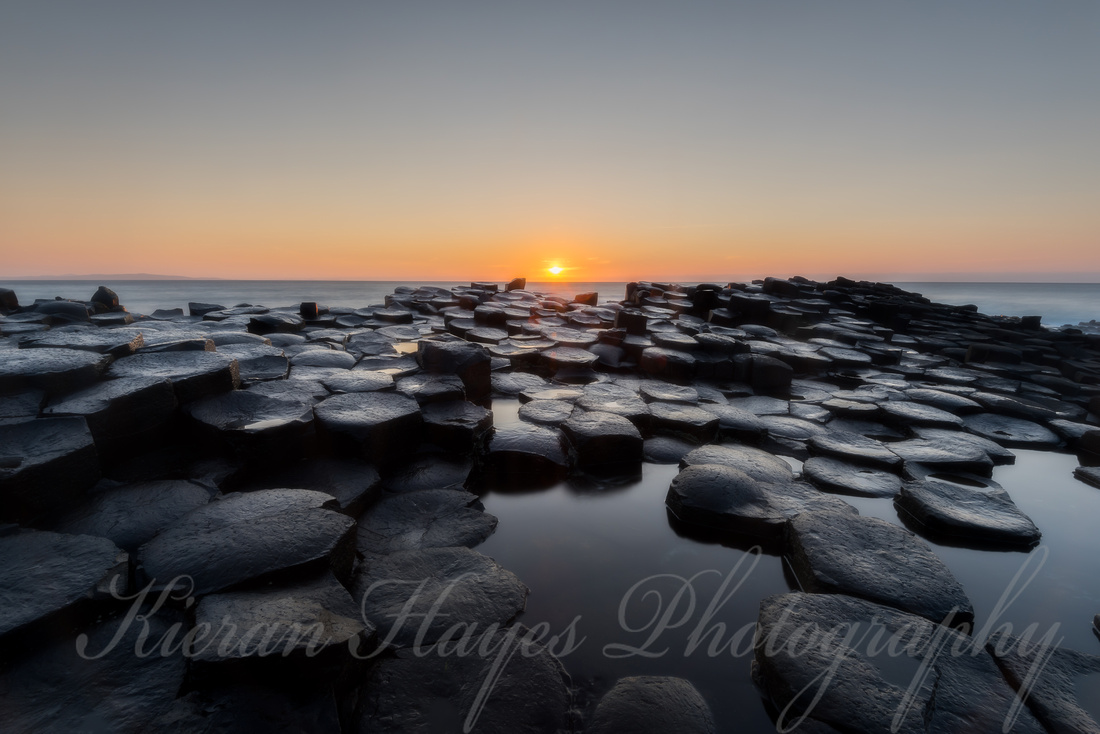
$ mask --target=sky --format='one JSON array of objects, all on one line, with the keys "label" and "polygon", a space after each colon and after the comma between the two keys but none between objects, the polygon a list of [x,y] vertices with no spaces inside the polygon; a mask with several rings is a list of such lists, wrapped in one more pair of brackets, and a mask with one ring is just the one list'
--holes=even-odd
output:
[{"label": "sky", "polygon": [[652,0],[260,2],[4,1],[0,10],[0,276],[147,272],[197,277],[397,280],[546,279],[549,266],[573,280],[719,280],[778,275],[874,277],[890,280],[1100,280],[1100,2],[768,0]]}]

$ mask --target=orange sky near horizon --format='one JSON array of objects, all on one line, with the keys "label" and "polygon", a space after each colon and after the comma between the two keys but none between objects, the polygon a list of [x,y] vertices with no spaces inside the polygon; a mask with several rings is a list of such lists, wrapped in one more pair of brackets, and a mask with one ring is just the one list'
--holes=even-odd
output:
[{"label": "orange sky near horizon", "polygon": [[942,0],[903,6],[838,3],[676,2],[447,3],[433,0],[311,8],[289,4],[138,4],[107,0],[102,5],[50,0],[0,12],[0,278],[90,273],[142,273],[234,279],[320,279],[430,281],[545,279],[555,264],[570,281],[723,280],[800,274],[815,278],[1100,280],[1100,44],[1100,4],[1069,2],[1054,9],[1001,3],[967,6]]}]

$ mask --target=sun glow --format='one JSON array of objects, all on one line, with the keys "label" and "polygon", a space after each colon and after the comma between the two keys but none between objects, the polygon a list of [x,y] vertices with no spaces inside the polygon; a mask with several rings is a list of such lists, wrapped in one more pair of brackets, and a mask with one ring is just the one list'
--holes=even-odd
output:
[{"label": "sun glow", "polygon": [[553,275],[558,275],[562,273],[564,269],[559,266],[554,266],[547,269]]}]

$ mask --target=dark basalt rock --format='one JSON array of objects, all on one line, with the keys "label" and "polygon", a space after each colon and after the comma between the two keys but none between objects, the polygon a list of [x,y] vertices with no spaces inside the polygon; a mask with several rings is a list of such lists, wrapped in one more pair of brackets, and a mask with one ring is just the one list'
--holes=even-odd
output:
[{"label": "dark basalt rock", "polygon": [[194,317],[201,317],[212,312],[225,310],[225,307],[221,305],[197,302],[188,302],[188,314]]},{"label": "dark basalt rock", "polygon": [[313,404],[311,400],[296,400],[271,397],[249,391],[236,390],[199,400],[185,406],[184,412],[219,439],[249,451],[275,451],[294,452],[303,436],[313,428]]},{"label": "dark basalt rock", "polygon": [[351,393],[385,391],[393,390],[396,386],[393,377],[386,373],[364,370],[354,370],[349,372],[332,374],[323,378],[320,382],[333,393]]},{"label": "dark basalt rock", "polygon": [[148,729],[162,734],[227,734],[253,731],[294,733],[335,732],[340,730],[339,712],[332,687],[303,686],[295,680],[292,686],[271,687],[243,684],[218,685],[191,691],[174,702],[171,708],[152,721]]},{"label": "dark basalt rock", "polygon": [[183,351],[149,354],[140,354],[118,360],[108,368],[107,377],[113,379],[132,377],[151,377],[166,378],[171,381],[177,399],[181,404],[213,394],[229,391],[239,387],[240,379],[238,363],[234,358],[214,352],[196,351]]},{"label": "dark basalt rock", "polygon": [[913,433],[919,438],[934,441],[944,441],[950,443],[964,443],[978,447],[986,453],[995,465],[1010,465],[1015,463],[1015,454],[994,441],[977,435],[944,429],[921,427],[913,427]]},{"label": "dark basalt rock", "polygon": [[550,400],[534,400],[521,405],[518,412],[520,419],[532,423],[556,428],[569,419],[574,410],[574,406],[570,403],[564,401]]},{"label": "dark basalt rock", "polygon": [[762,439],[767,431],[764,425],[758,417],[750,412],[731,405],[708,403],[703,403],[699,407],[718,418],[719,422],[718,432],[720,437],[734,438],[741,440],[752,441]]},{"label": "dark basalt rock", "polygon": [[349,593],[328,570],[313,578],[286,586],[210,594],[201,599],[195,611],[196,626],[207,626],[213,633],[193,647],[193,661],[203,664],[243,661],[276,665],[295,676],[316,674],[319,668],[351,660],[353,654],[358,654],[362,643],[373,631],[361,618],[358,606]]},{"label": "dark basalt rock", "polygon": [[419,442],[423,427],[423,419],[416,401],[403,395],[383,392],[341,394],[323,400],[314,407],[318,427],[330,437],[335,447],[344,452],[356,454],[376,464],[390,463],[411,452]]},{"label": "dark basalt rock", "polygon": [[973,609],[961,586],[931,548],[911,532],[883,520],[842,512],[816,512],[794,517],[789,524],[787,559],[803,590],[819,593],[836,593],[859,597],[953,626],[973,621]]},{"label": "dark basalt rock", "polygon": [[234,494],[193,511],[140,548],[138,555],[141,576],[157,590],[181,584],[177,577],[190,576],[194,584],[193,594],[201,595],[229,588],[246,581],[272,578],[281,573],[309,568],[331,568],[338,578],[348,579],[354,554],[354,519],[334,511],[338,504],[332,496],[324,493],[297,489],[278,489]]},{"label": "dark basalt rock", "polygon": [[258,381],[284,379],[288,375],[290,368],[290,362],[287,358],[282,348],[261,344],[230,344],[217,347],[218,353],[236,359],[238,363],[238,370],[241,381]]},{"label": "dark basalt rock", "polygon": [[180,319],[184,316],[183,310],[179,307],[174,309],[157,309],[147,316],[149,319],[163,321],[172,321]]},{"label": "dark basalt rock", "polygon": [[706,445],[698,448],[686,455],[680,463],[682,468],[703,464],[716,464],[735,468],[757,481],[776,484],[784,484],[793,481],[793,472],[787,462],[763,450],[747,446],[733,445]]},{"label": "dark basalt rock", "polygon": [[808,485],[792,482],[777,484],[758,481],[738,469],[715,464],[700,464],[686,467],[672,480],[665,504],[678,519],[686,523],[773,539],[782,537],[787,519],[802,513],[813,513],[832,510],[836,513],[856,512],[851,506],[836,498],[822,493]]},{"label": "dark basalt rock", "polygon": [[210,488],[188,480],[158,480],[105,488],[92,494],[86,504],[65,514],[55,525],[54,530],[74,535],[88,535],[108,539],[119,547],[132,552],[185,515],[209,502],[211,498]]},{"label": "dark basalt rock", "polygon": [[458,546],[473,547],[485,540],[496,528],[498,518],[483,511],[482,505],[476,496],[459,489],[425,489],[386,496],[359,517],[357,544],[358,551],[369,559],[374,556],[390,554],[399,551]]},{"label": "dark basalt rock", "polygon": [[465,486],[474,467],[473,457],[457,457],[451,454],[421,454],[392,470],[385,479],[384,487],[387,492],[401,493],[440,488],[464,490]]},{"label": "dark basalt rock", "polygon": [[699,403],[699,392],[693,387],[676,385],[659,381],[649,381],[641,384],[640,389],[641,397],[647,402],[659,402],[693,404]]},{"label": "dark basalt rock", "polygon": [[101,305],[106,310],[119,307],[119,298],[116,292],[105,286],[99,286],[89,301],[93,303]]},{"label": "dark basalt rock", "polygon": [[802,474],[804,479],[823,491],[837,494],[870,497],[895,497],[902,488],[902,481],[897,475],[827,457],[812,457],[804,462]]},{"label": "dark basalt rock", "polygon": [[863,435],[844,431],[831,430],[826,433],[811,437],[806,444],[811,454],[836,458],[852,463],[890,470],[896,470],[903,460],[891,449],[897,444],[890,444],[890,449],[881,442]]},{"label": "dark basalt rock", "polygon": [[696,688],[688,680],[672,677],[638,676],[622,678],[600,701],[586,730],[590,734],[666,734],[671,731],[680,734],[713,734],[717,731],[708,705]]},{"label": "dark basalt rock", "polygon": [[777,416],[762,416],[759,420],[766,430],[769,436],[799,441],[804,441],[814,436],[823,434],[827,431],[821,424],[814,421],[797,418],[793,416]]},{"label": "dark basalt rock", "polygon": [[19,345],[21,349],[40,348],[58,348],[82,350],[117,357],[129,356],[144,345],[144,336],[140,330],[128,329],[101,329],[93,327],[78,327],[74,326],[53,329],[41,335],[23,340]]},{"label": "dark basalt rock", "polygon": [[951,413],[932,406],[915,402],[901,401],[886,401],[880,404],[883,419],[889,422],[899,423],[905,425],[916,425],[946,428],[960,428],[964,421],[959,417]]},{"label": "dark basalt rock", "polygon": [[71,504],[100,478],[100,466],[92,435],[83,417],[61,417],[28,421],[0,426],[0,519],[26,520]]},{"label": "dark basalt rock", "polygon": [[523,390],[518,396],[519,402],[524,403],[536,400],[556,400],[560,401],[573,402],[578,400],[585,394],[581,388],[569,387],[548,387]]},{"label": "dark basalt rock", "polygon": [[329,393],[321,383],[317,381],[302,379],[287,379],[255,383],[248,386],[248,391],[257,394],[283,399],[303,401],[317,401],[323,398],[328,397]]},{"label": "dark basalt rock", "polygon": [[552,370],[560,370],[565,368],[590,367],[598,360],[597,355],[585,349],[573,347],[555,347],[540,352],[541,360]]},{"label": "dark basalt rock", "polygon": [[[1019,703],[988,654],[974,649],[968,637],[915,616],[866,601],[840,595],[789,593],[763,599],[758,620],[761,643],[755,649],[754,678],[777,711],[787,711],[777,724],[790,729],[805,712],[813,718],[791,730],[795,732],[821,721],[838,731],[866,734],[893,731],[904,733],[1000,731]],[[1009,731],[1019,734],[1042,734],[1043,729],[1025,709]],[[883,640],[898,639],[897,646],[872,649],[867,641],[876,634]],[[929,679],[913,687],[923,661],[929,661]],[[809,645],[805,630],[818,631]],[[804,633],[796,644],[799,629]]]},{"label": "dark basalt rock", "polygon": [[427,441],[445,450],[466,453],[471,452],[483,443],[484,439],[493,426],[493,415],[490,410],[460,399],[446,402],[433,402],[423,406],[424,433]]},{"label": "dark basalt rock", "polygon": [[[354,578],[353,594],[360,603],[364,617],[378,629],[378,635],[383,644],[401,648],[431,644],[439,640],[454,625],[476,625],[480,631],[491,623],[505,624],[524,609],[528,590],[515,576],[484,555],[465,547],[440,547],[396,552],[376,558]],[[436,615],[429,619],[422,616],[437,605]]]},{"label": "dark basalt rock", "polygon": [[575,453],[577,467],[583,471],[595,474],[619,474],[639,472],[643,456],[643,441],[640,432],[627,418],[607,412],[584,412],[571,417],[560,426]]},{"label": "dark basalt rock", "polygon": [[492,391],[491,370],[491,356],[484,346],[465,342],[433,339],[428,338],[418,342],[417,362],[426,371],[435,374],[446,374],[457,375],[462,381],[466,389],[467,398],[475,402],[479,402],[489,397]]},{"label": "dark basalt rock", "polygon": [[38,417],[46,396],[43,390],[30,390],[25,392],[9,395],[0,395],[0,425],[23,422]]},{"label": "dark basalt rock", "polygon": [[[547,649],[538,644],[536,634],[519,625],[492,633],[479,626],[471,643],[479,652],[467,655],[433,653],[424,655],[411,650],[398,650],[393,656],[382,660],[373,668],[361,692],[354,731],[363,734],[434,734],[463,731],[470,714],[483,702],[471,729],[480,734],[554,734],[569,729],[568,711],[571,702],[570,681],[561,664]],[[482,698],[485,688],[490,685],[489,696]]]},{"label": "dark basalt rock", "polygon": [[1020,511],[1005,491],[996,489],[980,489],[934,480],[905,484],[895,502],[899,510],[907,513],[933,536],[940,535],[980,544],[998,544],[1028,547],[1037,544],[1042,534],[1029,517]]},{"label": "dark basalt rock", "polygon": [[108,356],[83,350],[58,348],[45,349],[24,349],[7,351],[0,363],[0,394],[20,392],[33,389],[40,389],[51,395],[67,392],[93,384],[100,378],[110,361]]},{"label": "dark basalt rock", "polygon": [[790,387],[793,377],[793,370],[791,366],[776,358],[765,355],[751,355],[748,373],[748,382],[755,389],[765,392],[786,392]]},{"label": "dark basalt rock", "polygon": [[545,388],[550,385],[544,379],[536,375],[528,373],[512,372],[514,373],[494,373],[491,379],[493,392],[503,396],[515,397],[525,390],[535,390]]},{"label": "dark basalt rock", "polygon": [[906,391],[906,396],[909,400],[930,405],[957,415],[964,415],[982,411],[982,406],[978,403],[965,396],[938,390],[926,388],[914,388]]},{"label": "dark basalt rock", "polygon": [[60,300],[37,302],[34,307],[35,312],[50,317],[54,324],[90,322],[90,315],[86,304],[79,302]]},{"label": "dark basalt rock", "polygon": [[1080,481],[1095,487],[1100,488],[1100,467],[1090,467],[1080,466],[1074,469],[1074,477]]},{"label": "dark basalt rock", "polygon": [[[642,350],[638,361],[639,367],[643,372],[660,377],[682,380],[692,379],[695,375],[696,367],[696,359],[690,352],[660,347],[647,347]],[[630,341],[624,341],[624,346],[628,345]]]},{"label": "dark basalt rock", "polygon": [[[109,732],[121,734],[143,734],[149,731],[164,731],[151,725],[158,715],[170,708],[184,683],[186,660],[179,654],[162,655],[158,644],[184,623],[183,615],[168,609],[144,607],[145,621],[126,623],[124,618],[110,618],[96,623],[79,634],[68,634],[46,642],[31,655],[13,663],[0,675],[0,705],[5,730],[15,732]],[[138,656],[136,648],[149,654]]]},{"label": "dark basalt rock", "polygon": [[558,480],[566,474],[571,466],[563,444],[564,438],[560,431],[522,422],[496,428],[489,440],[484,458],[486,469],[499,482],[521,486],[543,486]]},{"label": "dark basalt rock", "polygon": [[154,430],[170,421],[175,414],[176,397],[170,380],[160,377],[128,377],[104,381],[83,390],[52,400],[43,411],[44,416],[83,416],[95,440],[100,443],[133,437]]},{"label": "dark basalt rock", "polygon": [[[347,352],[334,349],[322,348],[308,348],[290,357],[290,362],[293,367],[308,367],[335,368],[349,370],[356,365],[357,359],[354,355]],[[291,350],[288,346],[287,351]]]},{"label": "dark basalt rock", "polygon": [[5,288],[0,288],[0,309],[7,311],[14,311],[20,308],[17,295],[13,290]]},{"label": "dark basalt rock", "polygon": [[[128,555],[108,539],[83,535],[69,535],[42,531],[16,530],[0,534],[0,557],[5,561],[0,566],[0,597],[4,602],[0,609],[0,637],[23,630],[35,623],[60,614],[88,600],[109,598],[112,585],[119,594],[127,594],[129,573]],[[8,709],[4,708],[5,726],[9,726]],[[4,698],[0,685],[0,698]]]},{"label": "dark basalt rock", "polygon": [[396,385],[397,392],[413,398],[421,405],[436,402],[462,401],[465,397],[465,389],[461,379],[454,375],[436,375],[422,373],[400,379]]},{"label": "dark basalt rock", "polygon": [[651,419],[651,426],[654,431],[689,437],[702,441],[709,441],[716,436],[719,422],[717,417],[699,407],[674,403],[655,402],[649,404]]},{"label": "dark basalt rock", "polygon": [[372,465],[356,461],[328,458],[302,460],[288,465],[281,463],[274,464],[265,472],[251,475],[246,483],[241,487],[242,491],[253,491],[261,489],[276,489],[285,487],[323,492],[335,498],[342,513],[355,517],[379,498],[382,492],[382,483],[378,472]]},{"label": "dark basalt rock", "polygon": [[1024,419],[992,414],[979,414],[966,417],[964,423],[966,430],[1010,448],[1052,448],[1060,445],[1061,439],[1051,431],[1043,426]]},{"label": "dark basalt rock", "polygon": [[296,333],[302,330],[306,324],[299,315],[288,313],[266,313],[253,316],[248,321],[248,331],[255,334],[284,333]]},{"label": "dark basalt rock", "polygon": [[655,436],[645,440],[643,448],[644,460],[649,463],[670,465],[680,464],[689,453],[698,448],[698,444],[694,441],[689,441],[668,436]]},{"label": "dark basalt rock", "polygon": [[1045,726],[1047,731],[1062,734],[1100,734],[1100,725],[1081,705],[1075,683],[1081,677],[1100,673],[1100,657],[1060,647],[1029,638],[1025,640],[997,632],[986,644],[986,651],[993,656],[1009,684],[1025,701],[1030,712]]}]

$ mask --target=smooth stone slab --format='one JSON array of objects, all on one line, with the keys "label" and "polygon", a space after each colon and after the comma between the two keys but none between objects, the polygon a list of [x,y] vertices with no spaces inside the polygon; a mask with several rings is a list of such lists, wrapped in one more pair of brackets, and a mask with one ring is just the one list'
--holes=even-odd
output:
[{"label": "smooth stone slab", "polygon": [[339,578],[348,578],[354,554],[354,520],[329,508],[337,508],[336,500],[330,494],[298,489],[274,489],[234,494],[195,510],[141,547],[138,557],[142,577],[159,589],[178,586],[177,576],[190,576],[195,586],[193,593],[199,595],[219,591],[250,580],[272,577],[282,572],[310,568],[331,568]]},{"label": "smooth stone slab", "polygon": [[160,532],[188,513],[208,503],[212,497],[209,488],[189,480],[157,480],[107,488],[91,494],[86,504],[65,514],[57,523],[53,530],[74,535],[89,535],[108,539],[121,548],[133,552]]},{"label": "smooth stone slab", "polygon": [[798,441],[804,441],[814,436],[823,434],[827,431],[820,423],[791,416],[763,416],[759,418],[760,423],[764,426],[769,436]]},{"label": "smooth stone slab", "polygon": [[288,464],[274,464],[264,473],[250,477],[243,487],[244,492],[262,489],[295,488],[326,493],[335,498],[341,512],[355,517],[382,495],[382,481],[375,467],[364,462],[332,458],[314,458]]},{"label": "smooth stone slab", "polygon": [[961,418],[951,413],[936,407],[915,402],[901,401],[885,401],[880,404],[884,420],[909,425],[917,425],[947,428],[957,428],[962,426],[963,422]]},{"label": "smooth stone slab", "polygon": [[517,424],[497,427],[489,439],[484,459],[488,469],[502,479],[511,478],[519,482],[529,482],[534,480],[538,483],[552,482],[563,476],[570,469],[570,462],[564,447],[564,438],[559,430],[521,422]]},{"label": "smooth stone slab", "polygon": [[295,333],[301,331],[305,325],[304,320],[296,314],[272,312],[253,316],[248,321],[248,331],[255,334],[284,333]]},{"label": "smooth stone slab", "polygon": [[973,608],[960,584],[927,544],[905,529],[879,519],[841,512],[816,512],[794,517],[789,524],[787,559],[803,590],[815,593],[835,593],[858,597],[924,617],[934,622],[955,626],[973,621]]},{"label": "smooth stone slab", "polygon": [[685,456],[698,448],[698,443],[669,436],[655,436],[645,440],[643,448],[644,460],[649,463],[671,465],[681,463]]},{"label": "smooth stone slab", "polygon": [[559,346],[544,350],[540,353],[542,361],[552,370],[558,370],[571,367],[591,367],[598,359],[598,355],[585,349],[580,348]]},{"label": "smooth stone slab", "polygon": [[1080,481],[1098,488],[1100,488],[1100,467],[1088,467],[1080,466],[1074,469],[1074,477]]},{"label": "smooth stone slab", "polygon": [[647,381],[640,384],[640,395],[647,402],[658,402],[695,404],[699,402],[699,393],[694,387],[682,386],[659,381]]},{"label": "smooth stone slab", "polygon": [[340,394],[323,400],[314,407],[318,427],[331,437],[335,446],[341,451],[357,454],[374,463],[387,463],[411,451],[419,441],[424,426],[419,406],[415,400],[400,394],[385,392]]},{"label": "smooth stone slab", "polygon": [[131,355],[145,344],[142,332],[137,329],[107,329],[92,327],[61,327],[20,342],[20,348],[62,348],[82,350],[118,357]]},{"label": "smooth stone slab", "polygon": [[804,461],[802,473],[804,479],[823,491],[837,494],[870,497],[894,497],[901,491],[902,480],[895,474],[826,457],[813,457]]},{"label": "smooth stone slab", "polygon": [[802,513],[814,513],[826,511],[845,512],[844,508],[854,513],[855,509],[840,500],[801,483],[791,482],[776,484],[757,481],[738,469],[715,464],[700,464],[686,467],[673,479],[666,497],[667,506],[682,522],[768,538],[782,537],[787,519]]},{"label": "smooth stone slab", "polygon": [[7,351],[0,363],[0,394],[19,392],[34,389],[40,389],[51,395],[72,391],[92,384],[100,378],[110,362],[110,357],[85,350],[54,348],[50,349],[23,349]]},{"label": "smooth stone slab", "polygon": [[423,406],[424,434],[427,441],[445,450],[464,453],[471,452],[481,444],[493,426],[493,415],[491,410],[461,399],[444,402],[433,402]]},{"label": "smooth stone slab", "polygon": [[226,441],[248,448],[271,447],[273,442],[289,442],[302,437],[313,425],[313,401],[286,399],[271,397],[248,390],[235,390],[196,401],[184,407],[184,412],[207,429]]},{"label": "smooth stone slab", "polygon": [[965,417],[964,427],[970,432],[994,441],[1009,448],[1052,448],[1061,444],[1061,439],[1046,427],[1024,419],[994,414],[978,414]]},{"label": "smooth stone slab", "polygon": [[885,445],[881,442],[863,435],[844,431],[831,430],[826,433],[810,437],[807,443],[807,447],[811,454],[836,458],[853,463],[891,470],[896,470],[903,460],[891,449],[896,444]]},{"label": "smooth stone slab", "polygon": [[919,438],[934,441],[945,441],[949,443],[965,443],[978,447],[986,453],[996,466],[1015,464],[1016,456],[1012,451],[987,438],[964,432],[945,429],[922,427],[918,426],[913,428],[913,433]]},{"label": "smooth stone slab", "polygon": [[640,432],[627,418],[607,412],[584,412],[572,416],[562,424],[561,429],[576,456],[576,466],[583,471],[600,474],[609,473],[638,472],[643,458],[643,441]]},{"label": "smooth stone slab", "polygon": [[329,395],[329,393],[319,381],[303,380],[291,380],[287,379],[255,383],[248,386],[249,392],[276,398],[314,402]]},{"label": "smooth stone slab", "polygon": [[1100,734],[1100,724],[1082,707],[1076,683],[1082,676],[1092,676],[1100,673],[1100,657],[1053,645],[1042,645],[1035,639],[1024,640],[998,632],[987,642],[986,649],[996,660],[1009,684],[1021,696],[1025,696],[1029,710],[1051,732],[1074,734]]},{"label": "smooth stone slab", "polygon": [[325,348],[309,348],[290,357],[290,364],[295,367],[316,367],[327,368],[350,369],[356,365],[357,358],[348,352]]},{"label": "smooth stone slab", "polygon": [[749,411],[727,404],[702,403],[699,407],[718,418],[719,422],[718,432],[720,436],[750,441],[759,440],[765,436],[767,429],[761,419]]},{"label": "smooth stone slab", "polygon": [[716,436],[719,422],[717,417],[701,408],[695,406],[675,403],[654,402],[649,404],[652,429],[656,432],[661,432],[690,437],[702,441],[708,441]]},{"label": "smooth stone slab", "polygon": [[905,484],[895,502],[897,508],[907,513],[931,534],[952,537],[976,543],[991,543],[1029,547],[1039,542],[1041,533],[1030,518],[1018,509],[1006,491],[994,489],[979,489],[941,481],[928,480]]},{"label": "smooth stone slab", "polygon": [[[537,643],[537,636],[520,625],[480,637],[485,628],[479,627],[473,640],[474,653],[469,655],[417,655],[413,650],[399,650],[373,667],[360,694],[360,703],[356,713],[357,732],[365,734],[436,734],[462,731],[472,711],[480,704],[484,687],[501,670],[471,729],[479,734],[555,734],[569,729],[570,681],[561,664],[548,650]],[[496,662],[498,657],[508,657],[502,670]]]},{"label": "smooth stone slab", "polygon": [[339,373],[324,377],[321,382],[331,393],[348,393],[386,391],[395,389],[395,382],[392,376],[387,373],[362,370],[356,370],[346,373]]},{"label": "smooth stone slab", "polygon": [[515,372],[511,373],[493,373],[491,380],[493,392],[503,396],[515,397],[525,390],[535,390],[548,387],[549,383],[541,377],[528,373]]},{"label": "smooth stone slab", "polygon": [[0,425],[12,423],[18,423],[37,418],[46,398],[45,391],[35,389],[10,395],[0,395]]},{"label": "smooth stone slab", "polygon": [[247,343],[245,344],[231,344],[217,347],[217,353],[237,359],[238,365],[238,372],[242,381],[282,380],[289,374],[290,364],[282,348],[261,344]]},{"label": "smooth stone slab", "polygon": [[397,381],[396,386],[397,392],[413,398],[421,405],[439,402],[460,401],[465,399],[465,389],[461,379],[454,375],[438,375],[422,373],[416,375],[405,377]]},{"label": "smooth stone slab", "polygon": [[[528,589],[515,576],[488,557],[466,547],[440,547],[395,552],[374,558],[354,579],[353,592],[365,618],[377,628],[379,637],[383,644],[403,649],[418,644],[429,645],[437,641],[455,624],[476,624],[479,630],[492,623],[505,624],[524,609]],[[437,613],[431,618],[420,617],[434,607]],[[409,612],[405,617],[401,613],[403,608]]]},{"label": "smooth stone slab", "polygon": [[107,377],[113,379],[132,377],[154,377],[170,379],[177,398],[181,404],[210,395],[235,389],[240,386],[239,366],[235,358],[214,352],[196,351],[178,351],[172,352],[133,355],[116,361],[108,368]]},{"label": "smooth stone slab", "polygon": [[100,478],[100,465],[93,438],[83,417],[59,417],[38,419],[0,426],[0,518],[29,518],[44,512],[54,511],[74,501]]},{"label": "smooth stone slab", "polygon": [[407,462],[392,469],[385,479],[384,486],[387,492],[400,493],[443,488],[464,490],[474,466],[473,457],[456,457],[452,455],[426,454],[414,457]]},{"label": "smooth stone slab", "polygon": [[719,464],[737,469],[755,480],[768,483],[781,484],[793,481],[794,476],[790,464],[770,453],[753,447],[736,445],[706,445],[698,448],[686,455],[680,463],[682,468],[700,464]]},{"label": "smooth stone slab", "polygon": [[241,683],[233,685],[215,685],[191,691],[177,699],[169,709],[154,720],[148,730],[163,734],[226,734],[252,732],[320,733],[340,731],[340,717],[332,687],[295,685],[291,691],[285,686],[260,686]]},{"label": "smooth stone slab", "polygon": [[927,388],[914,388],[906,391],[905,394],[908,399],[919,403],[923,403],[949,412],[956,415],[964,415],[979,412],[983,409],[980,404],[963,395]]},{"label": "smooth stone slab", "polygon": [[474,495],[460,489],[425,489],[386,496],[367,510],[358,520],[357,548],[363,556],[386,555],[398,551],[457,546],[473,547],[485,540],[497,527],[497,518],[485,512],[478,498]]},{"label": "smooth stone slab", "polygon": [[534,424],[552,427],[558,427],[567,420],[574,412],[574,405],[565,401],[549,400],[534,400],[521,405],[518,412],[520,419]]},{"label": "smooth stone slab", "polygon": [[[151,731],[165,731],[152,724],[158,715],[170,708],[184,683],[187,661],[179,654],[161,655],[158,643],[176,627],[187,629],[186,621],[181,613],[164,608],[153,613],[149,606],[139,610],[146,615],[146,621],[125,625],[120,618],[108,618],[76,633],[40,640],[40,646],[30,656],[13,663],[0,676],[0,710],[5,732],[109,732],[113,734],[144,734]],[[135,655],[135,648],[150,654]],[[86,657],[77,654],[82,648]]]},{"label": "smooth stone slab", "polygon": [[417,362],[425,371],[436,374],[451,374],[460,377],[466,389],[467,397],[474,402],[490,397],[492,391],[491,368],[491,356],[484,346],[463,341],[453,341],[428,338],[418,341]]},{"label": "smooth stone slab", "polygon": [[520,402],[524,403],[536,400],[558,400],[568,402],[574,402],[583,397],[584,393],[581,388],[569,387],[548,387],[544,388],[538,388],[522,391],[518,397]]},{"label": "smooth stone slab", "polygon": [[[863,600],[841,595],[790,593],[764,598],[757,623],[760,643],[754,650],[754,680],[778,711],[791,707],[779,724],[790,729],[813,700],[809,713],[815,721],[807,721],[790,730],[798,732],[819,722],[844,732],[866,734],[894,731],[904,734],[926,734],[930,732],[1000,732],[1018,702],[989,655],[980,649],[972,652],[969,637],[916,616]],[[1025,709],[1009,731],[1019,734],[1045,734],[1043,729]],[[930,660],[929,678],[910,692],[925,659]],[[880,647],[872,650],[868,641],[878,634]],[[807,630],[818,631],[807,645]],[[892,638],[898,641],[891,649],[883,644]],[[848,631],[855,629],[851,642],[844,642]],[[828,674],[828,685],[820,685]]]},{"label": "smooth stone slab", "polygon": [[339,660],[350,660],[358,652],[363,639],[373,631],[361,618],[358,606],[349,593],[327,569],[315,578],[285,586],[210,594],[200,600],[195,611],[196,626],[208,625],[213,634],[195,645],[193,660],[200,663],[215,663],[244,660],[258,661],[268,657],[273,664],[284,658],[292,660],[297,672]]},{"label": "smooth stone slab", "polygon": [[93,436],[98,440],[127,437],[153,430],[169,421],[175,414],[177,402],[171,381],[162,377],[130,377],[100,382],[93,386],[52,400],[43,411],[44,416],[80,415],[84,417]]},{"label": "smooth stone slab", "polygon": [[633,676],[620,679],[600,701],[586,729],[587,734],[665,734],[672,732],[679,734],[713,734],[717,731],[711,711],[699,691],[688,681],[682,678],[659,676]]},{"label": "smooth stone slab", "polygon": [[113,583],[119,594],[127,594],[129,572],[128,555],[107,538],[27,530],[15,530],[0,535],[0,591],[0,637],[14,633],[44,619],[63,612],[86,600],[108,598]]}]

